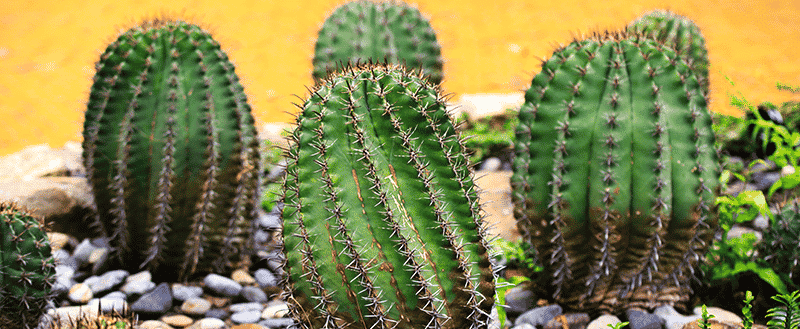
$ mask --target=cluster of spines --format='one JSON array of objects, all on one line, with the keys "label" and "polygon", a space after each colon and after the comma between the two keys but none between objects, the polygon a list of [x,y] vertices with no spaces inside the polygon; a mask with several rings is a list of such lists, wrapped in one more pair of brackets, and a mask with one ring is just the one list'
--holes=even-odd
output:
[{"label": "cluster of spines", "polygon": [[439,84],[442,79],[442,69],[441,48],[436,40],[436,36],[427,19],[422,16],[419,10],[397,1],[379,2],[357,0],[340,6],[328,17],[320,30],[313,61],[313,76],[319,83],[329,74],[350,65],[361,63],[386,61],[390,63],[401,64],[425,74],[432,83]]},{"label": "cluster of spines", "polygon": [[[111,239],[118,261],[131,267],[145,266],[154,269],[164,264],[181,278],[194,273],[200,263],[218,270],[232,265],[229,258],[243,242],[232,239],[244,235],[236,230],[246,230],[255,209],[257,180],[253,173],[259,165],[253,120],[242,88],[226,55],[208,33],[195,26],[180,22],[153,20],[126,32],[107,48],[96,65],[97,72],[89,101],[84,130],[84,162],[97,199],[98,216],[96,223]],[[208,253],[220,253],[223,257],[211,261]],[[196,134],[186,134],[190,130],[200,131]],[[227,231],[218,228],[226,224]]]},{"label": "cluster of spines", "polygon": [[[291,277],[284,284],[292,294],[294,316],[306,325],[329,327],[435,328],[468,325],[478,327],[487,322],[493,287],[493,274],[486,258],[488,248],[474,188],[467,166],[444,168],[465,163],[464,148],[447,117],[436,89],[402,69],[387,65],[362,65],[330,77],[306,101],[292,137],[295,147],[288,154],[293,159],[287,174],[284,242],[286,250],[299,248],[300,254],[287,254]],[[350,295],[360,297],[351,301],[356,310],[346,310],[345,302],[336,299],[335,278],[324,278],[320,272],[324,270],[320,255],[338,254],[340,264],[351,273],[338,269],[342,282],[359,283],[356,287],[346,287]],[[327,205],[321,214],[311,217],[313,205],[302,201],[300,184],[313,172],[318,173]],[[404,204],[426,199],[437,228],[422,229],[416,210]],[[326,225],[325,216],[335,232],[327,238],[313,235],[311,225]],[[311,285],[316,304],[309,300],[306,292],[291,291],[302,285],[297,279],[304,279]],[[330,154],[333,150],[348,149],[349,162]],[[468,204],[468,217],[455,212],[465,199]],[[313,156],[317,171],[301,167],[309,159],[305,156]],[[315,245],[311,240],[332,241],[330,246]],[[332,131],[333,127],[345,127],[344,131]],[[368,310],[368,314],[357,315],[360,309]],[[439,273],[449,267],[453,274]],[[403,159],[393,164],[388,162],[392,158]],[[365,224],[362,215],[373,220]],[[452,205],[453,198],[459,199],[461,203]],[[304,152],[303,143],[312,147]],[[403,152],[392,155],[394,148]],[[451,195],[457,190],[464,195]]]},{"label": "cluster of spines", "polygon": [[51,289],[55,277],[54,260],[51,256],[50,245],[46,235],[43,221],[33,216],[15,204],[2,202],[0,206],[0,324],[3,328],[16,329],[31,329],[36,327],[47,303],[53,296]]},{"label": "cluster of spines", "polygon": [[[553,57],[543,64],[542,72],[536,76],[521,111],[517,137],[515,166],[519,168],[512,181],[514,187],[515,213],[522,233],[534,242],[548,259],[540,260],[549,268],[555,299],[566,298],[578,308],[603,302],[603,307],[614,309],[623,299],[644,300],[645,307],[652,307],[651,294],[641,291],[628,294],[640,287],[649,290],[667,286],[665,275],[674,281],[676,287],[687,287],[683,271],[690,270],[707,236],[701,235],[708,220],[709,185],[704,181],[709,179],[706,148],[710,148],[704,97],[698,92],[691,72],[676,68],[681,86],[660,77],[667,74],[668,67],[686,65],[673,55],[665,56],[665,47],[634,32],[597,34],[583,41],[577,41],[556,51]],[[671,180],[669,135],[679,135],[673,125],[689,125],[694,136],[680,136],[692,140],[696,150],[688,159],[693,161],[691,172],[701,175],[698,188],[704,191],[694,212],[701,218],[691,227],[669,227],[671,212]],[[664,109],[662,92],[680,93],[690,110]],[[655,140],[647,150],[636,149],[626,133],[638,134],[634,138]],[[638,209],[645,209],[646,218],[638,218],[627,209],[629,202],[641,204]],[[589,217],[590,224],[581,224],[582,211],[576,211],[576,200],[599,208],[578,206]],[[575,100],[593,93],[606,98],[591,101],[600,104],[586,104]],[[665,254],[688,241],[691,246],[681,255]],[[574,251],[585,246],[585,234],[589,234],[592,253]],[[617,227],[634,229],[629,239],[623,239]],[[629,181],[632,172],[639,172],[647,183]],[[629,113],[617,111],[624,104],[637,112],[646,111],[650,113]],[[646,85],[640,93],[619,91]],[[625,255],[637,243],[640,249],[634,255]],[[573,293],[577,284],[586,285],[580,294]],[[581,173],[584,163],[590,164],[591,172]],[[594,106],[604,109],[596,112],[586,111]],[[544,124],[552,125],[550,129],[534,126]],[[633,154],[642,161],[627,160]],[[541,171],[552,167],[550,176]],[[648,186],[645,191],[631,184]],[[693,221],[690,214],[680,220]],[[587,175],[590,191],[585,191]],[[587,153],[596,154],[596,158],[586,157]],[[616,274],[621,278],[610,281]]]}]

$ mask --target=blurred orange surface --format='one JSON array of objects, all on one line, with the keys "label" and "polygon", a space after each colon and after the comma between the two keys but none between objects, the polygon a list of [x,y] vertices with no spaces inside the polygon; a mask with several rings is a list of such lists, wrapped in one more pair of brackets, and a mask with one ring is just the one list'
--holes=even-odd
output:
[{"label": "blurred orange surface", "polygon": [[[306,87],[311,85],[311,60],[317,32],[327,15],[344,2],[340,0],[240,0],[218,1],[200,0],[32,1],[10,0],[0,4],[0,118],[0,156],[17,151],[28,145],[47,143],[56,148],[70,140],[81,141],[84,105],[94,72],[93,65],[104,48],[120,33],[141,20],[165,15],[194,22],[209,30],[234,62],[258,122],[291,122],[296,110],[292,103],[307,95]],[[655,9],[668,9],[694,20],[705,36],[711,64],[712,111],[738,114],[728,103],[728,95],[740,93],[753,103],[800,100],[800,95],[776,90],[776,81],[800,86],[800,1],[742,0],[725,1],[659,0],[562,1],[464,0],[416,0],[415,4],[429,17],[441,43],[445,66],[443,89],[457,99],[460,94],[518,92],[527,88],[532,77],[538,72],[541,59],[548,57],[555,48],[582,34],[600,30],[621,28],[643,13]]]}]

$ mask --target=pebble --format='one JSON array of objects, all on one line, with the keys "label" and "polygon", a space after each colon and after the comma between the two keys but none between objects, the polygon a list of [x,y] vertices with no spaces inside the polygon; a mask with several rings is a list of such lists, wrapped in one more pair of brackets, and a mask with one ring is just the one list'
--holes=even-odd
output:
[{"label": "pebble", "polygon": [[249,324],[241,324],[235,325],[230,329],[264,329],[264,327],[262,325],[258,324],[253,324],[247,323]]},{"label": "pebble", "polygon": [[266,319],[259,322],[260,325],[264,327],[271,328],[287,328],[293,325],[294,323],[293,319],[289,318],[275,318],[273,319]]},{"label": "pebble", "polygon": [[172,289],[173,297],[178,300],[184,301],[202,296],[203,290],[201,287],[189,286],[177,283],[172,284]]},{"label": "pebble", "polygon": [[197,321],[186,329],[224,329],[226,326],[223,320],[213,318],[204,318]]},{"label": "pebble", "polygon": [[268,301],[268,297],[264,291],[257,287],[249,286],[244,286],[241,294],[245,299],[251,302],[255,302],[262,303]]},{"label": "pebble", "polygon": [[97,298],[90,300],[87,304],[88,307],[94,309],[99,309],[103,312],[115,312],[113,311],[121,312],[126,309],[130,309],[128,304],[125,300],[116,298]]},{"label": "pebble", "polygon": [[261,310],[249,310],[247,311],[237,312],[232,314],[230,318],[233,322],[238,323],[257,323],[261,318]]},{"label": "pebble", "polygon": [[52,250],[54,252],[63,249],[70,241],[70,237],[69,235],[57,232],[48,232],[46,234]]},{"label": "pebble", "polygon": [[72,256],[81,263],[88,263],[88,260],[93,250],[98,248],[92,245],[91,241],[87,238],[80,242],[76,247],[74,251]]},{"label": "pebble", "polygon": [[604,314],[599,317],[595,319],[588,324],[586,329],[608,329],[610,325],[614,325],[622,322],[618,317],[613,315],[608,314]]},{"label": "pebble", "polygon": [[214,308],[209,310],[204,314],[205,317],[209,318],[228,319],[230,315],[231,314],[223,309],[218,308]]},{"label": "pebble", "polygon": [[193,319],[185,315],[177,314],[179,315],[170,315],[162,317],[160,320],[164,323],[171,326],[180,327],[186,327],[190,325],[194,322]]},{"label": "pebble", "polygon": [[93,276],[85,280],[84,284],[88,285],[92,292],[96,294],[102,292],[110,290],[122,284],[127,277],[129,276],[129,272],[124,270],[114,270],[105,273],[100,276]]},{"label": "pebble", "polygon": [[162,313],[166,312],[172,308],[172,302],[173,298],[168,283],[161,283],[153,290],[143,295],[131,305],[131,310],[135,312],[146,313]]},{"label": "pebble", "polygon": [[239,295],[239,294],[243,288],[242,285],[233,280],[229,278],[224,277],[220,275],[212,273],[206,276],[203,282],[206,286],[208,288],[219,294],[231,297]]},{"label": "pebble", "polygon": [[264,288],[271,287],[275,287],[278,285],[278,281],[275,275],[270,271],[266,269],[259,269],[254,272],[255,279],[260,287]]},{"label": "pebble", "polygon": [[155,320],[149,320],[142,322],[139,326],[140,329],[174,329],[174,328],[167,324],[161,321]]},{"label": "pebble", "polygon": [[520,286],[518,286],[508,290],[505,296],[505,300],[507,307],[506,312],[509,314],[521,314],[531,309],[535,306],[535,297],[533,292]]},{"label": "pebble", "polygon": [[548,305],[534,308],[524,313],[517,318],[514,325],[518,325],[522,323],[527,323],[535,327],[540,327],[546,324],[556,316],[562,314],[563,310],[560,305]]},{"label": "pebble", "polygon": [[544,325],[543,329],[560,329],[564,328],[575,329],[581,329],[586,328],[591,319],[587,313],[569,313],[565,314],[556,316]]},{"label": "pebble", "polygon": [[495,157],[490,157],[483,161],[481,165],[481,171],[496,171],[500,170],[502,165],[502,161],[499,158]]},{"label": "pebble", "polygon": [[671,306],[666,305],[656,308],[653,313],[658,316],[664,321],[665,325],[665,329],[681,329],[686,324],[690,322],[695,321],[701,317],[698,315],[690,315],[688,316],[681,314],[677,311]]},{"label": "pebble", "polygon": [[199,297],[195,297],[187,300],[182,304],[180,308],[183,313],[195,315],[203,315],[211,309],[211,303],[205,299]]},{"label": "pebble", "polygon": [[256,311],[260,312],[264,309],[264,305],[260,303],[254,303],[250,302],[252,303],[244,303],[234,304],[230,306],[229,311],[235,313],[249,311]]},{"label": "pebble", "polygon": [[642,311],[640,310],[630,309],[626,311],[626,315],[629,323],[630,329],[662,329],[663,324],[663,320],[659,316]]},{"label": "pebble", "polygon": [[254,278],[248,273],[244,270],[238,269],[233,272],[231,276],[232,280],[244,286],[244,285],[248,285],[255,284],[256,282]]},{"label": "pebble", "polygon": [[274,318],[280,318],[284,317],[288,315],[289,309],[287,303],[280,301],[276,301],[278,302],[273,302],[268,304],[263,310],[260,316],[265,319]]},{"label": "pebble", "polygon": [[93,294],[91,290],[87,285],[82,283],[79,283],[72,286],[69,290],[68,296],[69,300],[75,303],[80,303],[82,304],[87,302],[93,298]]},{"label": "pebble", "polygon": [[[738,325],[744,321],[738,315],[734,313],[718,307],[707,307],[707,313],[715,316],[713,319],[722,322],[734,324]],[[702,315],[702,307],[694,307],[693,311],[695,315]]]}]

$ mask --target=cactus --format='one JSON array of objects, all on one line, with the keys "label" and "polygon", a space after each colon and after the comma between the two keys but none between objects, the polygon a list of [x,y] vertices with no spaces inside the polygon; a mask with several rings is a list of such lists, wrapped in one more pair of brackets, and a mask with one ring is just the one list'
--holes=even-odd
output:
[{"label": "cactus", "polygon": [[694,72],[704,93],[707,94],[709,89],[709,73],[708,68],[709,64],[707,50],[705,44],[705,40],[698,26],[691,20],[683,16],[664,10],[655,10],[646,14],[635,20],[629,25],[629,29],[642,33],[647,33],[661,42],[675,49],[678,53]]},{"label": "cactus", "polygon": [[795,286],[800,286],[800,213],[800,207],[795,199],[792,204],[783,206],[775,216],[775,219],[770,228],[764,232],[763,239],[758,243],[757,248],[759,257],[767,262],[778,274],[787,275]]},{"label": "cactus", "polygon": [[152,20],[125,32],[105,50],[98,63],[86,110],[83,137],[83,159],[95,197],[98,215],[96,223],[110,238],[113,257],[120,267],[133,271],[146,267],[157,277],[167,280],[184,279],[191,275],[212,271],[222,272],[245,263],[257,195],[258,143],[250,108],[233,66],[216,41],[199,27],[180,21]]},{"label": "cactus", "polygon": [[51,248],[44,229],[44,224],[42,220],[31,215],[14,204],[8,203],[0,203],[0,327],[8,329],[29,329],[36,328],[43,313],[47,303],[53,295],[51,288],[55,278],[54,261],[51,255]]},{"label": "cactus", "polygon": [[441,51],[434,32],[426,18],[415,8],[410,7],[401,2],[389,2],[353,1],[339,7],[327,18],[319,32],[313,62],[313,77],[318,82],[331,72],[346,65],[370,61],[386,61],[422,71],[435,85],[442,81],[442,69],[443,63],[440,55]]},{"label": "cactus", "polygon": [[288,275],[282,283],[291,305],[290,312],[304,328],[485,328],[493,302],[495,274],[489,261],[489,247],[476,193],[462,143],[447,114],[439,90],[418,74],[410,73],[402,67],[384,63],[380,65],[362,64],[329,77],[315,88],[303,105],[293,133],[285,182],[283,243]]},{"label": "cactus", "polygon": [[624,31],[598,34],[558,49],[542,66],[525,95],[516,134],[514,170],[511,180],[515,213],[521,233],[536,249],[545,270],[538,283],[562,305],[575,309],[602,309],[618,312],[623,307],[652,307],[684,301],[688,298],[688,280],[711,236],[709,228],[716,220],[711,211],[717,187],[718,166],[709,113],[695,76],[672,49],[640,34]]}]

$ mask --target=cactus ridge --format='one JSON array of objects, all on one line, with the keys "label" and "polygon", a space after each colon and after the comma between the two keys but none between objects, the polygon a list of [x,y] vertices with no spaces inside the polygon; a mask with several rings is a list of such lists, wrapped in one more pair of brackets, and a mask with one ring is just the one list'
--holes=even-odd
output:
[{"label": "cactus ridge", "polygon": [[418,70],[428,76],[429,80],[436,84],[441,83],[443,62],[441,58],[441,48],[437,41],[435,33],[427,19],[417,9],[399,1],[378,2],[360,0],[347,3],[337,8],[325,21],[319,32],[313,60],[313,78],[320,83],[329,74],[350,65],[372,61],[386,61],[397,64],[402,64],[411,69]]},{"label": "cactus ridge", "polygon": [[537,249],[551,281],[553,297],[574,308],[600,307],[616,311],[624,304],[650,308],[686,297],[689,275],[708,237],[706,229],[715,185],[716,156],[705,99],[693,74],[673,50],[636,32],[625,31],[617,33],[596,34],[584,40],[578,40],[558,50],[544,64],[526,94],[517,131],[515,170],[512,181],[515,212],[521,232]]},{"label": "cactus ridge", "polygon": [[293,133],[286,178],[283,241],[289,275],[283,284],[290,295],[292,315],[308,328],[428,328],[485,327],[493,300],[493,274],[488,259],[488,246],[476,193],[463,151],[464,147],[449,119],[438,91],[422,77],[390,64],[377,65],[369,63],[346,68],[340,75],[331,75],[315,89],[301,107],[302,111],[297,120],[298,127]]},{"label": "cactus ridge", "polygon": [[53,296],[51,288],[55,278],[54,261],[52,257],[50,245],[46,235],[43,221],[33,216],[15,204],[3,202],[0,205],[0,327],[12,329],[29,329],[36,328],[48,302]]},{"label": "cactus ridge", "polygon": [[705,44],[705,40],[698,26],[691,20],[686,17],[664,10],[654,10],[636,19],[629,25],[629,29],[644,33],[675,49],[679,56],[681,56],[695,74],[704,93],[708,94],[709,84],[709,77],[708,68],[709,64],[707,50]]},{"label": "cactus ridge", "polygon": [[152,20],[128,30],[107,48],[96,65],[96,73],[88,102],[84,127],[84,163],[96,200],[97,213],[96,224],[110,239],[115,260],[122,266],[134,270],[145,267],[171,278],[184,278],[199,271],[221,271],[238,265],[230,256],[244,250],[255,209],[257,178],[253,172],[259,165],[253,117],[242,87],[232,65],[218,43],[205,31],[194,25],[179,21]]}]

